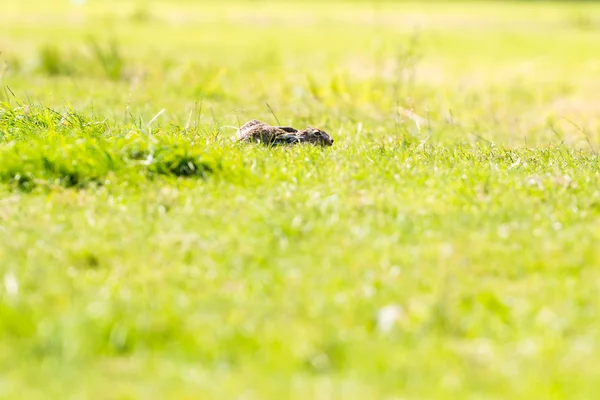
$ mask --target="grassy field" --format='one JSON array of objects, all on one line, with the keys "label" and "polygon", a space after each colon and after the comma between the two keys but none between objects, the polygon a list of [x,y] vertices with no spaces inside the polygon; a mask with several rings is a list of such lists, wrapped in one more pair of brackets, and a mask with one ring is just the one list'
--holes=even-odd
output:
[{"label": "grassy field", "polygon": [[[593,398],[600,389],[600,326],[598,322],[600,279],[600,60],[600,5],[585,3],[282,2],[92,1],[79,5],[65,1],[22,0],[2,3],[0,16],[0,399],[151,399],[220,398],[254,399]],[[230,141],[236,127],[252,118],[299,127],[319,126],[337,140],[333,148],[297,147],[272,149]]]}]

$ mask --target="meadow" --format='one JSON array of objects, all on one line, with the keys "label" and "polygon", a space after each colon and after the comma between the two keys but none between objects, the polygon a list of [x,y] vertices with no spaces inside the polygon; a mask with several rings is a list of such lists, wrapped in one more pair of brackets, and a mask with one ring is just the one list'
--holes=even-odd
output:
[{"label": "meadow", "polygon": [[[175,399],[214,398],[258,399],[593,398],[600,388],[600,331],[598,317],[600,281],[600,60],[600,6],[590,2],[410,2],[360,1],[302,2],[248,1],[217,2],[180,0],[57,2],[23,0],[3,3],[0,12],[0,399]],[[252,117],[274,124],[321,127],[336,139],[332,148],[305,146],[271,148],[232,142],[235,129]]]}]

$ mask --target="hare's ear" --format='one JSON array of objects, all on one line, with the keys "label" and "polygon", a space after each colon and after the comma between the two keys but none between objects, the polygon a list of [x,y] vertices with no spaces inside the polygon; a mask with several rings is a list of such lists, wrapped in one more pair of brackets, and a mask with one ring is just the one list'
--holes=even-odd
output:
[{"label": "hare's ear", "polygon": [[295,128],[286,126],[277,126],[276,128],[280,129],[286,132],[292,133],[296,133],[298,131]]}]

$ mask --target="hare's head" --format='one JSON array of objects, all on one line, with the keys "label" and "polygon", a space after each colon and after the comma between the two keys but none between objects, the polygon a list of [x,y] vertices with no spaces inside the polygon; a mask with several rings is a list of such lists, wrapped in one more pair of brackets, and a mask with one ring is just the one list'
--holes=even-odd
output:
[{"label": "hare's head", "polygon": [[298,132],[302,138],[304,142],[308,142],[325,146],[332,146],[334,142],[330,135],[323,131],[315,128],[308,128]]}]

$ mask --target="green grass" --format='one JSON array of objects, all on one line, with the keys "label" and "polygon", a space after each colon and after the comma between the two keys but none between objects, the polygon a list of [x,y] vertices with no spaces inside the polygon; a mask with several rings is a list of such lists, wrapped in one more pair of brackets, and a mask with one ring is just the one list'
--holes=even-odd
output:
[{"label": "green grass", "polygon": [[[28,0],[5,4],[0,15],[0,281],[0,398],[174,398],[412,399],[429,398],[593,398],[600,388],[600,330],[597,324],[600,281],[600,123],[597,48],[600,38],[599,4],[570,2],[438,2],[334,2],[322,3],[137,1],[91,1],[82,6]],[[252,118],[299,127],[319,126],[336,139],[333,148],[268,148],[231,142],[235,127]]]}]

